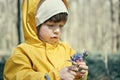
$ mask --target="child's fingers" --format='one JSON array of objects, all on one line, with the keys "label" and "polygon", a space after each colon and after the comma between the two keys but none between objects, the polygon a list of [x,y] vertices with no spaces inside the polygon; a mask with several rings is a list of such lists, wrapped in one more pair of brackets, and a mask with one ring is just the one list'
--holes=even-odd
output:
[{"label": "child's fingers", "polygon": [[80,72],[81,74],[85,74],[86,72],[86,70],[81,70]]},{"label": "child's fingers", "polygon": [[78,71],[78,68],[75,66],[71,66],[70,65],[69,70],[76,72]]},{"label": "child's fingers", "polygon": [[86,74],[86,70],[82,70],[79,72],[77,72],[76,77],[79,77],[80,78]]},{"label": "child's fingers", "polygon": [[79,69],[80,68],[84,70],[88,70],[88,66],[84,65],[79,65]]},{"label": "child's fingers", "polygon": [[87,64],[83,61],[77,61],[76,63],[79,65],[85,65]]},{"label": "child's fingers", "polygon": [[85,62],[78,62],[77,64],[79,68],[86,70],[88,70],[88,67]]}]

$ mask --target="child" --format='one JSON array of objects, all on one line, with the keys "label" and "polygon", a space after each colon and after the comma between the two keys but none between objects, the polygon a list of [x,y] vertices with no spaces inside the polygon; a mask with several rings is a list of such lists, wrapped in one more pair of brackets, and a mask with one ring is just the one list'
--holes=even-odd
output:
[{"label": "child", "polygon": [[70,56],[71,56],[76,53],[75,51],[66,44],[65,43],[60,41],[60,36],[62,32],[62,29],[65,24],[67,20],[68,13],[67,8],[67,4],[66,0],[24,0],[23,3],[22,14],[23,24],[23,28],[24,32],[25,42],[24,42],[16,47],[13,53],[9,59],[6,62],[4,69],[4,80],[81,80],[79,79],[87,80],[87,71],[88,67],[86,66],[85,62],[78,62],[79,68],[83,68],[82,69],[79,73],[78,71],[78,67],[72,65],[68,60],[70,60]]}]

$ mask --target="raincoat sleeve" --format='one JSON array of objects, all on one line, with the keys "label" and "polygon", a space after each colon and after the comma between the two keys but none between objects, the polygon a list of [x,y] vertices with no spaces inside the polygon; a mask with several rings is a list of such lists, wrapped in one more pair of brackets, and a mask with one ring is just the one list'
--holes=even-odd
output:
[{"label": "raincoat sleeve", "polygon": [[57,69],[52,71],[47,74],[45,73],[47,72],[38,72],[32,69],[32,63],[30,63],[31,61],[25,56],[27,55],[21,54],[20,54],[21,53],[17,51],[18,52],[14,52],[19,54],[13,54],[14,55],[10,57],[6,62],[4,69],[4,80],[49,80],[49,76],[51,79],[52,80],[60,80],[58,73],[58,70]]}]

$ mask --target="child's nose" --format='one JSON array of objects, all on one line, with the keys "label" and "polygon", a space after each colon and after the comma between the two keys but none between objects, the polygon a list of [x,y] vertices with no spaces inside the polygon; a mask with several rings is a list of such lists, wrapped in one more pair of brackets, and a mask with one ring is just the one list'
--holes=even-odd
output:
[{"label": "child's nose", "polygon": [[60,27],[56,27],[54,30],[54,33],[58,34],[58,33],[62,32],[61,31]]}]

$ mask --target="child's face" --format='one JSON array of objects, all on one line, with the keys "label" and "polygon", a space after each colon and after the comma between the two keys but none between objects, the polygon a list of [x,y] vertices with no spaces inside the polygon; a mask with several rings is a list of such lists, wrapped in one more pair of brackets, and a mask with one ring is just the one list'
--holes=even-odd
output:
[{"label": "child's face", "polygon": [[65,22],[61,21],[62,22],[55,22],[57,23],[53,22],[49,22],[49,21],[45,23],[41,25],[41,26],[38,32],[38,37],[41,41],[46,42],[52,44],[56,43],[59,39],[62,31],[63,25],[64,27]]}]

